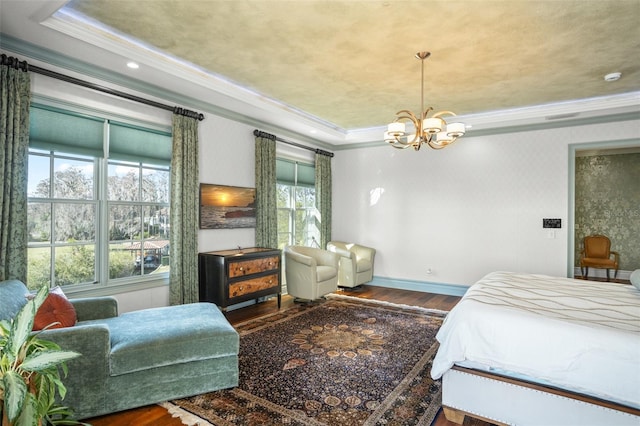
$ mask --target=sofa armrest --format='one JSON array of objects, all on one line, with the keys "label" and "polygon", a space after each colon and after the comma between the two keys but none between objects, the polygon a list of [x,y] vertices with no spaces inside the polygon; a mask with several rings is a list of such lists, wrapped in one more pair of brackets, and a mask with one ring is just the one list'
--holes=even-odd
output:
[{"label": "sofa armrest", "polygon": [[69,299],[75,308],[78,321],[83,321],[109,318],[118,316],[118,312],[117,299],[107,296],[105,297],[95,297],[87,298]]},{"label": "sofa armrest", "polygon": [[74,376],[78,376],[78,371],[82,371],[86,376],[86,380],[90,381],[92,375],[99,375],[108,374],[109,356],[111,350],[110,343],[110,332],[108,326],[104,324],[89,324],[83,325],[81,324],[76,326],[63,328],[49,329],[40,332],[38,337],[42,339],[51,341],[59,345],[62,350],[79,352],[81,356],[72,360],[67,362],[71,373],[72,367],[75,371]]}]

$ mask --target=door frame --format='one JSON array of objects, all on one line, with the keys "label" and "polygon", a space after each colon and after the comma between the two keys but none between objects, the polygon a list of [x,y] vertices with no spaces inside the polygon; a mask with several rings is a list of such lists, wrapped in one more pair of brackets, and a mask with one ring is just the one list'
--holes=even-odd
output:
[{"label": "door frame", "polygon": [[586,151],[595,150],[602,151],[601,155],[606,155],[608,150],[616,150],[628,148],[631,149],[635,148],[640,149],[640,138],[629,139],[570,144],[568,146],[569,150],[568,155],[568,192],[569,198],[568,202],[567,249],[568,250],[567,257],[568,261],[567,268],[567,277],[574,278],[575,262],[575,167],[576,153],[580,151]]}]

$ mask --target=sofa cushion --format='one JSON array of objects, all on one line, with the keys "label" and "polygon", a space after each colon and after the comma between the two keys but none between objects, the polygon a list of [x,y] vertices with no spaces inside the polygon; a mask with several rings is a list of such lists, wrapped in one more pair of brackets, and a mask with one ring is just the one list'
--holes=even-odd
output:
[{"label": "sofa cushion", "polygon": [[74,306],[67,298],[60,287],[58,286],[49,291],[47,297],[38,310],[34,319],[33,331],[41,330],[49,326],[49,328],[61,328],[75,326],[77,319],[76,312]]},{"label": "sofa cushion", "polygon": [[27,297],[30,293],[25,284],[18,280],[8,280],[0,282],[0,320],[12,320],[27,302]]},{"label": "sofa cushion", "polygon": [[100,323],[109,326],[111,343],[110,364],[110,375],[115,376],[168,365],[239,354],[239,338],[237,333],[229,323],[216,305],[209,303],[195,303],[166,307],[148,309],[125,313],[117,317],[83,322],[79,324]]}]

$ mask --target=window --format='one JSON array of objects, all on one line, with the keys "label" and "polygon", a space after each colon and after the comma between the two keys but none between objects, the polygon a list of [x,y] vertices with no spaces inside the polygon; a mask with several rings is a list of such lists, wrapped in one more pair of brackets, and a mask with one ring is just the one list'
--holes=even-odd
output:
[{"label": "window", "polygon": [[86,287],[125,284],[152,279],[168,272],[169,240],[169,200],[171,137],[167,132],[144,128],[48,107],[33,105],[30,114],[30,137],[28,187],[28,287],[34,289],[43,285],[80,286]]},{"label": "window", "polygon": [[278,248],[283,249],[285,245],[300,245],[314,247],[319,247],[320,236],[319,219],[319,213],[315,206],[315,170],[313,165],[278,158],[276,162],[277,185],[278,229]]}]

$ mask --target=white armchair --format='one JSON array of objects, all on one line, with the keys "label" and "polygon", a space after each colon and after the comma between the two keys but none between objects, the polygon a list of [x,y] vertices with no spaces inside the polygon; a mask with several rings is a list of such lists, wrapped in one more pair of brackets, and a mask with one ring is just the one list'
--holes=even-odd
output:
[{"label": "white armchair", "polygon": [[285,258],[285,273],[287,289],[288,294],[296,298],[314,300],[322,297],[337,290],[339,256],[329,251],[316,248],[301,246],[286,246],[284,250]]},{"label": "white armchair", "polygon": [[376,250],[372,248],[357,244],[338,241],[331,241],[327,243],[327,250],[334,252],[340,255],[338,282],[338,286],[343,287],[356,287],[372,280],[373,276],[373,272],[374,258]]}]

